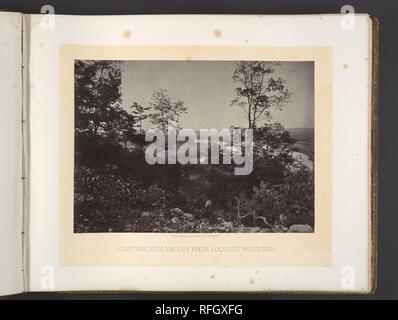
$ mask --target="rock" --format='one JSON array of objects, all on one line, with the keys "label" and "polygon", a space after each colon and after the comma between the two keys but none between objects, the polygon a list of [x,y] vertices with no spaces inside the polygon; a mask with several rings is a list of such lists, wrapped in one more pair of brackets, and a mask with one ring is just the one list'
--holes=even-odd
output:
[{"label": "rock", "polygon": [[290,229],[282,225],[280,226],[279,227],[282,232],[286,232]]},{"label": "rock", "polygon": [[227,221],[223,221],[222,225],[221,223],[222,227],[230,228],[233,228],[233,226],[232,222]]},{"label": "rock", "polygon": [[275,233],[284,233],[289,231],[289,228],[286,227],[282,225],[277,225],[279,224],[272,226],[271,231]]},{"label": "rock", "polygon": [[290,231],[288,230],[290,229],[281,225],[274,225],[272,228],[272,232],[277,233],[282,233]]},{"label": "rock", "polygon": [[174,215],[181,215],[183,214],[183,210],[182,210],[179,208],[174,208],[170,210],[170,213]]},{"label": "rock", "polygon": [[312,227],[309,225],[301,225],[297,224],[290,226],[290,227],[288,231],[290,233],[312,233],[313,231]]},{"label": "rock", "polygon": [[177,224],[179,221],[179,220],[177,217],[173,217],[171,220],[171,221],[173,224]]},{"label": "rock", "polygon": [[259,232],[262,233],[271,233],[274,231],[270,228],[261,228]]},{"label": "rock", "polygon": [[141,218],[146,218],[151,216],[153,214],[150,212],[144,212],[141,214]]},{"label": "rock", "polygon": [[261,228],[257,227],[241,227],[236,230],[240,230],[237,232],[246,233],[256,233],[261,231]]},{"label": "rock", "polygon": [[195,219],[193,214],[189,213],[183,213],[183,215],[187,220],[192,221]]},{"label": "rock", "polygon": [[231,222],[223,221],[223,222],[219,224],[221,225],[215,226],[213,230],[219,232],[232,232],[230,231],[234,230],[233,224]]}]

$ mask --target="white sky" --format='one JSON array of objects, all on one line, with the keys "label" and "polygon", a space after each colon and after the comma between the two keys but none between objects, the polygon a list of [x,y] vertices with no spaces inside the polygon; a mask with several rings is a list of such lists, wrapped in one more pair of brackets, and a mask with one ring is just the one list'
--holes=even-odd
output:
[{"label": "white sky", "polygon": [[[159,89],[166,89],[172,99],[181,99],[190,110],[181,119],[181,126],[194,129],[207,128],[227,128],[231,125],[247,127],[243,110],[237,107],[230,107],[230,102],[235,96],[235,86],[232,80],[235,62],[231,61],[124,61],[122,69],[122,90],[123,107],[127,108],[135,101],[144,106],[148,106],[153,92]],[[312,62],[284,62],[276,67],[272,77],[282,77],[286,82],[286,86],[292,94],[292,102],[285,106],[284,111],[272,111],[273,119],[280,121],[286,128],[312,128],[314,124],[313,112],[314,108],[314,70]],[[145,128],[149,124],[144,124]]]}]

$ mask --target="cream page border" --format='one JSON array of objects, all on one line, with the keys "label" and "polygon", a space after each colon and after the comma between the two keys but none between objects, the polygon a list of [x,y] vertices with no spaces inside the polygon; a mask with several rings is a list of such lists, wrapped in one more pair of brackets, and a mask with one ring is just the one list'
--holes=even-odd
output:
[{"label": "cream page border", "polygon": [[[60,45],[60,111],[59,115],[60,135],[60,195],[60,266],[125,266],[148,267],[300,267],[331,267],[332,245],[332,72],[332,51],[330,47],[269,47],[213,46],[106,46]],[[280,233],[173,234],[169,233],[73,233],[73,198],[74,160],[74,63],[76,59],[97,60],[209,60],[213,61],[240,60],[295,61],[314,61],[315,67],[314,83],[315,87],[315,159],[314,163],[315,177],[315,232],[310,234]],[[204,253],[199,250],[205,246],[210,250]]]}]

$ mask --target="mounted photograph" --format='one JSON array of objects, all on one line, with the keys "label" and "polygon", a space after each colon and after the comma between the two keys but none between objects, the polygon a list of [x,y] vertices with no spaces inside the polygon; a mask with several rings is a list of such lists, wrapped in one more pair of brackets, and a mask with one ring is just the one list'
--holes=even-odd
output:
[{"label": "mounted photograph", "polygon": [[216,61],[74,60],[74,233],[313,233],[316,229],[314,209],[314,61]]}]

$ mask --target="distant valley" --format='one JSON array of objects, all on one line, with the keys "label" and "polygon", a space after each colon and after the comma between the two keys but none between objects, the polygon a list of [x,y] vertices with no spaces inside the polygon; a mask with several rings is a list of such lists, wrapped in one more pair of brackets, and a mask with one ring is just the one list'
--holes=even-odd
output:
[{"label": "distant valley", "polygon": [[297,151],[302,153],[308,156],[311,161],[314,161],[314,128],[288,128],[287,130],[293,138],[297,140],[295,144]]}]

